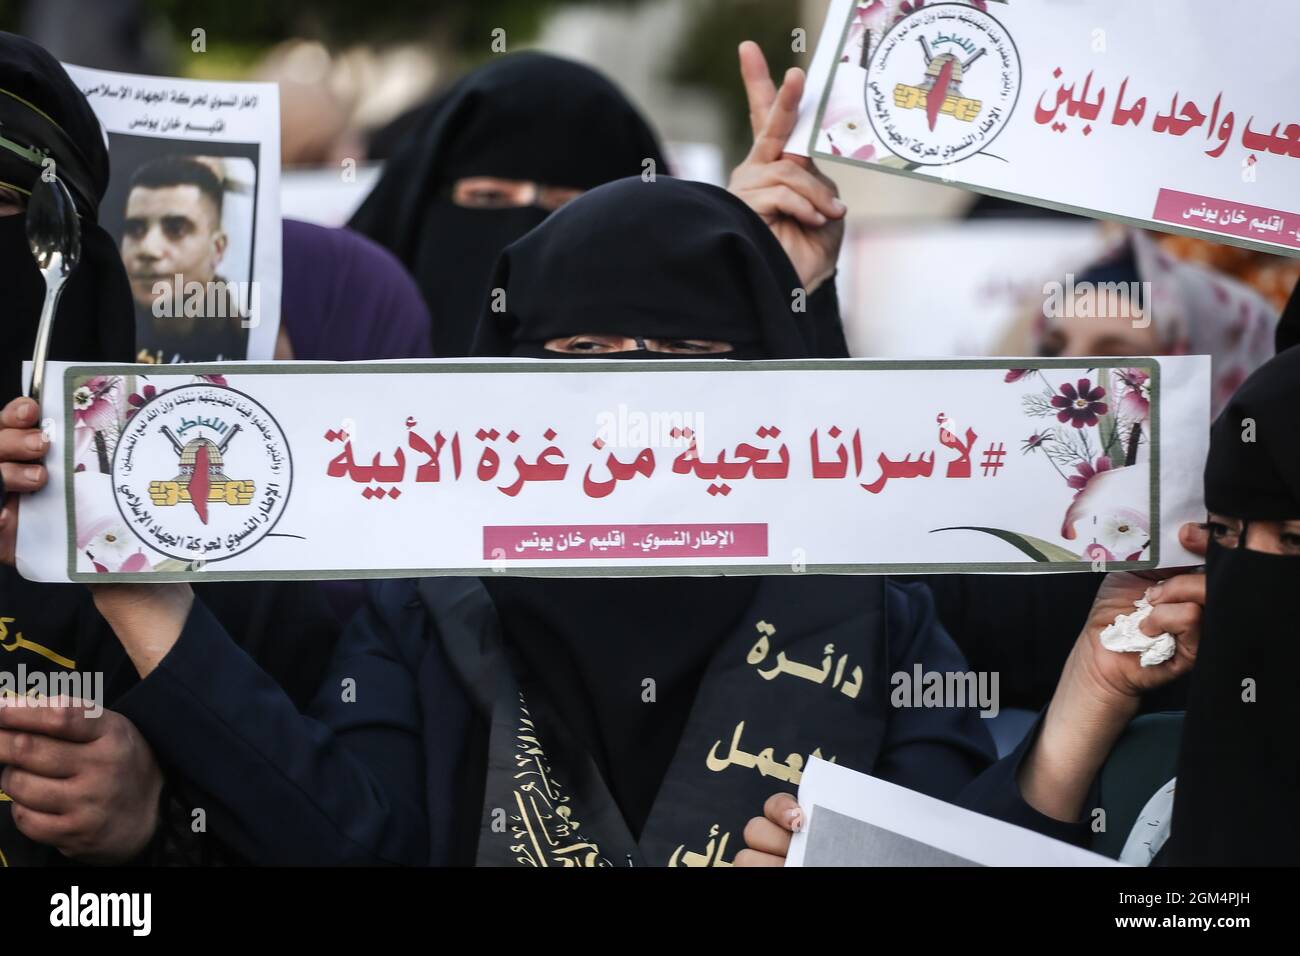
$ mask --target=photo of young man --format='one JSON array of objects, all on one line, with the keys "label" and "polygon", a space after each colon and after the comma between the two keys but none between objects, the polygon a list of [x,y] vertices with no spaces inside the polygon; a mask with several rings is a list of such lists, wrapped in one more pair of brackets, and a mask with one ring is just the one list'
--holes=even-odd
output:
[{"label": "photo of young man", "polygon": [[222,221],[226,189],[220,160],[169,154],[146,162],[133,174],[126,197],[120,251],[131,285],[137,316],[137,359],[142,362],[213,361],[245,358],[247,351],[246,305],[237,286],[227,281],[221,270],[231,241]]}]

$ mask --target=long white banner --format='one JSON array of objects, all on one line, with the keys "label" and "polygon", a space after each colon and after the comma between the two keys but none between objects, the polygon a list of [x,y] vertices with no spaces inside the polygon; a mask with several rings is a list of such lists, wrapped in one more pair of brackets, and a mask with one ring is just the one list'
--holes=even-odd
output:
[{"label": "long white banner", "polygon": [[1199,0],[1118,3],[1113,0],[970,0],[924,4],[899,0],[833,0],[821,34],[791,149],[830,159],[959,185],[979,191],[1292,256],[1300,255],[1300,62],[1300,21],[1294,0],[1258,0],[1228,5]]},{"label": "long white banner", "polygon": [[614,575],[1057,571],[1175,566],[1198,563],[1176,544],[1179,523],[1203,518],[1200,479],[1207,443],[1209,359],[1188,356],[1121,359],[1008,360],[894,361],[467,361],[120,366],[51,365],[52,389],[43,411],[52,444],[48,488],[21,502],[18,561],[25,577],[46,581],[314,578],[449,574]]}]

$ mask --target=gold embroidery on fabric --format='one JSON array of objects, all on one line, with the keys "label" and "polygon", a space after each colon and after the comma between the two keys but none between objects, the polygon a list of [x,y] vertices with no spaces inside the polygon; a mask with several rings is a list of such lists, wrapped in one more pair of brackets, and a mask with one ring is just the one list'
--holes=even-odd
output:
[{"label": "gold embroidery on fabric", "polygon": [[679,845],[668,861],[668,867],[691,867],[695,868],[714,867],[730,867],[734,864],[723,859],[731,833],[724,833],[718,842],[719,825],[714,823],[709,832],[709,838],[704,853],[685,851],[685,844]]},{"label": "gold embroidery on fabric", "polygon": [[75,661],[63,656],[40,644],[25,638],[21,631],[16,632],[11,639],[8,625],[16,620],[12,617],[0,617],[0,648],[11,653],[22,649],[30,651],[68,670],[76,670]]},{"label": "gold embroidery on fabric", "polygon": [[[769,638],[775,635],[777,628],[765,621],[758,621],[755,626],[760,636],[747,654],[746,662],[756,668],[759,676],[769,681],[781,674],[790,675],[821,685],[831,678],[835,650],[833,642],[826,644],[823,651],[824,656],[820,667],[788,660],[784,652],[779,652],[774,663],[767,671],[757,667],[767,658],[770,648]],[[830,687],[855,700],[861,689],[864,675],[861,667],[854,665],[849,681],[844,679],[848,655],[843,653],[834,666],[834,676]]]},{"label": "gold embroidery on fabric", "polygon": [[551,774],[551,768],[536,734],[536,729],[521,692],[520,697],[520,725],[517,729],[515,762],[518,770],[513,776],[516,781],[522,781],[513,792],[517,813],[510,815],[511,836],[516,842],[509,847],[518,863],[531,866],[593,867],[610,864],[601,857],[599,845],[581,838],[579,821],[572,819],[571,798]]},{"label": "gold embroidery on fabric", "polygon": [[[721,758],[718,752],[722,745],[722,740],[715,741],[706,758],[706,764],[711,771],[719,772],[731,766],[736,766],[758,770],[762,776],[780,779],[795,785],[800,783],[805,759],[798,753],[790,753],[782,763],[774,759],[774,748],[769,747],[756,754],[748,753],[739,747],[745,724],[742,720],[735,726],[728,754]],[[812,751],[812,756],[834,763],[837,757],[823,758],[820,749]]]}]

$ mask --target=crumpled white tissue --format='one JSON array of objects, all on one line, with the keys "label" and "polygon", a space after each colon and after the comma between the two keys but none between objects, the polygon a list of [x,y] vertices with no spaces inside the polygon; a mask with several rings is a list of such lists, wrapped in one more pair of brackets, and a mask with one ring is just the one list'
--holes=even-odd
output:
[{"label": "crumpled white tissue", "polygon": [[1110,651],[1140,653],[1140,664],[1144,667],[1157,666],[1174,656],[1176,649],[1175,638],[1166,632],[1153,638],[1141,632],[1138,626],[1155,610],[1145,596],[1135,601],[1136,613],[1118,615],[1114,623],[1105,627],[1100,634],[1100,644]]}]

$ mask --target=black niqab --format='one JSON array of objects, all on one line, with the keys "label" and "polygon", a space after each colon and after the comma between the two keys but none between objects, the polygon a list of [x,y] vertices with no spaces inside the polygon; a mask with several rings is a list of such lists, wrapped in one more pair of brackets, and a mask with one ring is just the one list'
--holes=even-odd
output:
[{"label": "black niqab", "polygon": [[[1295,865],[1300,862],[1300,699],[1300,639],[1300,556],[1269,554],[1241,547],[1228,549],[1212,541],[1207,560],[1207,598],[1197,662],[1192,677],[1181,751],[1167,861],[1180,865]],[[1295,413],[1300,406],[1300,349],[1289,349],[1259,369],[1241,386],[1213,426],[1205,477],[1206,506],[1216,514],[1256,521],[1300,519],[1300,430]]]},{"label": "black niqab", "polygon": [[655,183],[632,178],[603,186],[556,212],[545,225],[506,249],[490,283],[506,292],[503,312],[485,308],[473,354],[566,358],[543,348],[548,339],[586,333],[667,339],[682,338],[727,341],[737,349],[717,358],[808,358],[814,353],[808,316],[793,309],[799,278],[781,246],[762,221],[740,200],[723,189],[662,176]]},{"label": "black niqab", "polygon": [[[726,357],[799,358],[811,354],[789,304],[798,276],[768,227],[740,200],[713,186],[661,177],[654,184],[632,178],[597,188],[565,207],[503,253],[493,284],[506,290],[506,312],[485,311],[474,354],[567,357],[540,348],[549,338],[582,333],[724,340],[743,346]],[[634,835],[641,831],[685,725],[704,669],[715,649],[750,606],[761,579],[754,577],[683,577],[552,579],[496,576],[484,582],[496,606],[508,644],[525,665],[524,687],[535,681],[572,733],[589,749]],[[643,359],[653,354],[635,350],[621,357]]]},{"label": "black niqab", "polygon": [[433,317],[433,343],[436,356],[467,356],[494,264],[503,249],[548,217],[543,208],[471,209],[455,205],[450,199],[451,184],[466,176],[488,176],[584,190],[630,175],[640,175],[650,160],[658,176],[668,171],[654,134],[625,97],[604,77],[587,67],[547,55],[523,53],[504,56],[470,74],[426,107],[389,162],[378,184],[349,224],[393,251],[414,274]]}]

